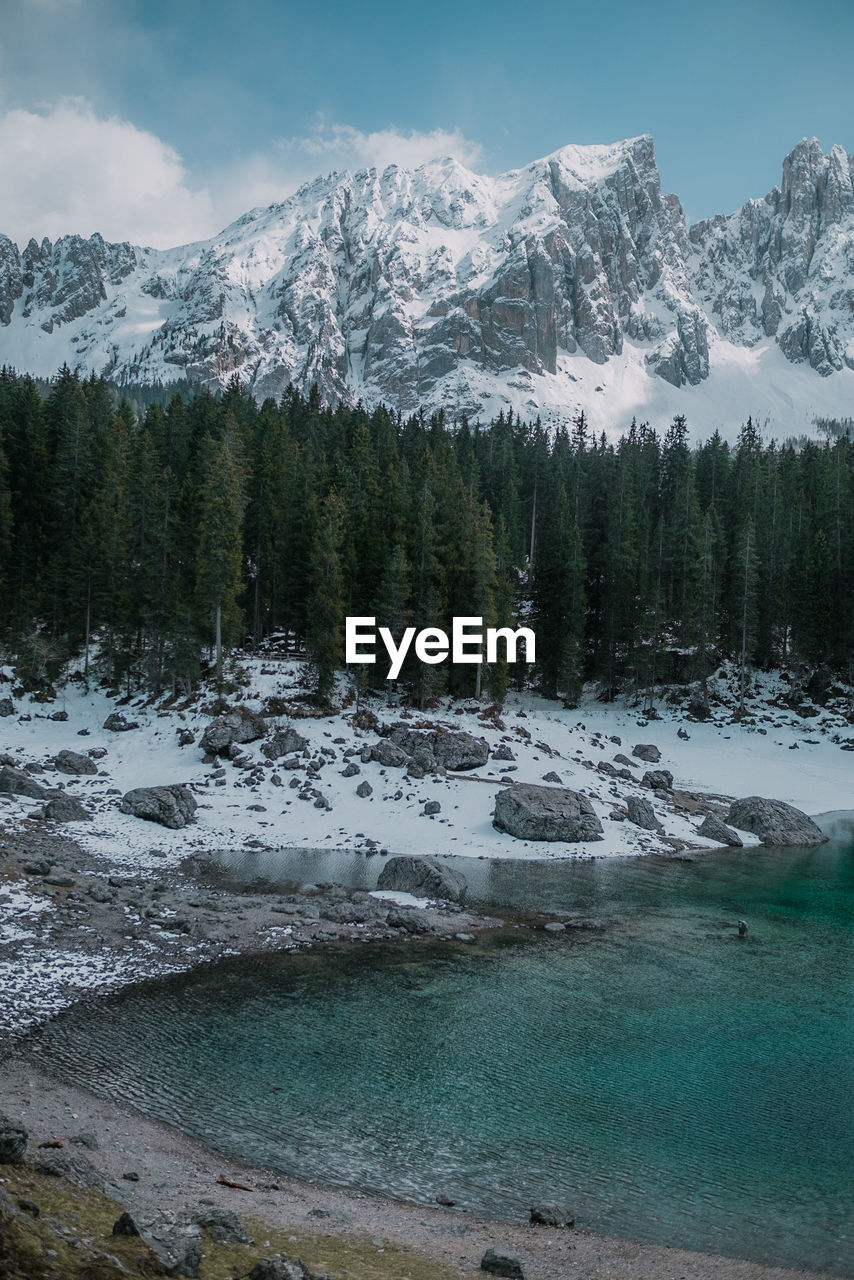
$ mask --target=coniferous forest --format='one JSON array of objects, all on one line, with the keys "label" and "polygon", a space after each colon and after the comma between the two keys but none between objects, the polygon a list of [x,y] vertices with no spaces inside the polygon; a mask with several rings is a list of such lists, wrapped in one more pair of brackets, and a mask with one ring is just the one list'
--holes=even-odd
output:
[{"label": "coniferous forest", "polygon": [[[544,694],[574,704],[584,680],[598,680],[602,697],[652,689],[657,683],[702,681],[725,656],[747,669],[791,664],[851,676],[854,641],[854,443],[849,437],[794,445],[763,441],[749,418],[733,447],[717,436],[692,447],[685,419],[675,418],[663,434],[637,422],[615,443],[589,436],[583,417],[556,431],[503,415],[487,426],[344,407],[332,411],[294,391],[260,406],[235,383],[218,399],[204,392],[135,412],[104,380],[82,380],[65,369],[47,386],[5,369],[0,376],[0,573],[2,645],[34,689],[73,654],[97,652],[99,675],[118,687],[159,691],[191,687],[214,648],[218,617],[224,646],[256,647],[273,635],[311,655],[318,697],[327,698],[343,658],[344,616],[369,614],[398,634],[405,625],[450,627],[453,615],[481,615],[485,626],[525,624],[537,634],[537,668],[484,667],[483,693],[500,700],[510,680],[532,680]],[[441,692],[472,695],[479,667],[423,664],[412,660],[401,676],[407,695],[424,707]],[[354,680],[385,683],[382,656],[375,667],[353,668]]]}]

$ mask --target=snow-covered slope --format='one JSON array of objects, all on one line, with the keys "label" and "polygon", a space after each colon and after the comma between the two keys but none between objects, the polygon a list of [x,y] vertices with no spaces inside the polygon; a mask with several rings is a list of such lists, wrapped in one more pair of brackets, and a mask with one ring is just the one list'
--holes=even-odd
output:
[{"label": "snow-covered slope", "polygon": [[687,228],[678,198],[662,193],[651,138],[644,136],[604,147],[567,147],[522,169],[493,178],[476,175],[450,158],[407,171],[397,167],[321,177],[281,204],[251,211],[211,240],[163,252],[72,236],[19,248],[0,236],[0,361],[46,376],[62,365],[103,373],[119,384],[189,380],[216,387],[237,373],[258,397],[279,396],[290,381],[305,391],[316,381],[325,400],[383,402],[406,413],[423,406],[485,416],[504,408],[553,420],[585,407],[594,427],[622,429],[634,413],[660,421],[683,411],[699,429],[735,430],[749,412],[781,434],[808,429],[813,416],[850,416],[854,402],[854,160],[838,147],[825,158],[816,140],[800,142],[784,164],[782,187],[735,213]]}]

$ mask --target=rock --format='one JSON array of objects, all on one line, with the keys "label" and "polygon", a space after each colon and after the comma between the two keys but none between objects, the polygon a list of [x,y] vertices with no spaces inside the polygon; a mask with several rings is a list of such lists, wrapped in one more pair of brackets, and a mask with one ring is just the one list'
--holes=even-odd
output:
[{"label": "rock", "polygon": [[234,744],[244,744],[263,738],[266,733],[267,725],[263,718],[245,707],[239,707],[214,719],[207,725],[200,743],[201,748],[205,753],[217,754],[223,752]]},{"label": "rock", "polygon": [[435,1198],[437,1204],[443,1207],[454,1207],[456,1204],[456,1200],[447,1194],[440,1192]]},{"label": "rock", "polygon": [[642,780],[642,785],[651,789],[658,790],[672,790],[673,780],[673,774],[667,770],[645,771]]},{"label": "rock", "polygon": [[9,1164],[16,1165],[22,1163],[26,1151],[28,1136],[26,1128],[0,1112],[0,1164]]},{"label": "rock", "polygon": [[543,775],[543,782],[551,783],[561,786],[563,781],[561,777],[555,771],[549,771],[547,774]]},{"label": "rock", "polygon": [[557,921],[550,921],[543,926],[545,931],[552,933],[560,933],[566,931],[566,926],[564,923]]},{"label": "rock", "polygon": [[282,1254],[260,1260],[249,1272],[246,1280],[306,1280],[307,1274],[305,1267],[299,1262],[294,1262],[286,1259]]},{"label": "rock", "polygon": [[193,1222],[178,1218],[170,1212],[164,1211],[154,1216],[133,1219],[140,1236],[156,1256],[168,1274],[172,1276],[196,1277],[202,1258],[202,1238],[200,1228]]},{"label": "rock", "polygon": [[429,816],[437,814],[441,811],[441,802],[435,801],[429,801],[425,803],[423,811],[424,815]]},{"label": "rock", "polygon": [[79,800],[62,792],[58,792],[53,794],[44,807],[43,815],[44,819],[60,823],[91,821],[91,815]]},{"label": "rock", "polygon": [[713,840],[719,844],[730,847],[743,847],[743,843],[738,834],[719,819],[713,815],[707,815],[698,829],[698,835]]},{"label": "rock", "polygon": [[97,775],[97,767],[93,760],[88,756],[68,750],[62,750],[54,758],[54,763],[58,771],[71,775],[83,775],[92,776]]},{"label": "rock", "polygon": [[370,747],[370,759],[386,767],[403,768],[409,764],[409,756],[401,747],[389,739],[383,739]]},{"label": "rock", "polygon": [[236,1215],[231,1211],[215,1207],[209,1207],[200,1211],[195,1215],[193,1220],[202,1230],[207,1232],[213,1240],[219,1243],[238,1244],[247,1245],[252,1243],[251,1238]]},{"label": "rock", "polygon": [[635,796],[630,796],[626,802],[628,818],[633,824],[643,829],[660,833],[663,829],[655,814],[652,805],[647,801]]},{"label": "rock", "polygon": [[439,731],[434,736],[434,754],[438,764],[450,770],[463,771],[486,765],[489,757],[489,749],[487,741],[464,732]]},{"label": "rock", "polygon": [[0,769],[0,794],[12,794],[19,795],[32,799],[43,800],[47,798],[48,794],[47,790],[33,779],[27,771],[6,765]]},{"label": "rock", "polygon": [[574,842],[600,840],[603,830],[591,803],[586,796],[566,788],[547,787],[530,784],[518,784],[501,789],[496,796],[493,826],[517,838],[526,840]]},{"label": "rock", "polygon": [[180,747],[193,745],[195,741],[194,735],[192,731],[186,728],[178,729],[178,739]]},{"label": "rock", "polygon": [[92,1189],[104,1193],[108,1187],[108,1178],[81,1152],[64,1150],[42,1150],[33,1161],[33,1166],[36,1172],[46,1176],[61,1177],[76,1186],[86,1189]]},{"label": "rock", "polygon": [[132,721],[128,721],[122,713],[118,712],[113,712],[108,716],[103,725],[103,729],[115,732],[125,732],[139,728],[138,722]]},{"label": "rock", "polygon": [[140,1181],[140,1176],[138,1172],[134,1171],[125,1171],[122,1175],[123,1180],[135,1183]]},{"label": "rock", "polygon": [[125,794],[119,806],[121,812],[147,820],[153,821],[172,829],[179,829],[184,827],[194,819],[197,803],[189,789],[183,785],[160,786],[136,788]]},{"label": "rock", "polygon": [[653,763],[658,763],[661,758],[661,752],[654,744],[638,744],[632,748],[632,755],[646,762]]},{"label": "rock", "polygon": [[428,934],[431,930],[430,918],[425,911],[417,909],[400,907],[390,910],[387,916],[388,927],[401,929],[408,933],[419,935]]},{"label": "rock", "polygon": [[525,1280],[525,1274],[520,1260],[518,1256],[502,1248],[489,1248],[481,1260],[480,1269],[488,1274],[506,1278],[506,1280]]},{"label": "rock", "polygon": [[90,1131],[86,1131],[71,1136],[69,1140],[72,1144],[84,1147],[91,1150],[99,1150],[99,1145],[98,1140],[96,1135]]},{"label": "rock", "polygon": [[356,788],[356,795],[362,798],[366,798],[373,794],[373,788],[367,780],[363,780]]},{"label": "rock", "polygon": [[139,1237],[140,1233],[132,1216],[128,1211],[124,1211],[114,1223],[111,1232],[112,1236],[127,1237]]},{"label": "rock", "polygon": [[574,1214],[570,1210],[555,1204],[538,1204],[531,1207],[530,1212],[530,1222],[535,1225],[541,1225],[556,1228],[573,1228],[575,1224]]},{"label": "rock", "polygon": [[492,755],[493,760],[514,762],[516,758],[510,747],[505,743],[501,743],[493,750]]},{"label": "rock", "polygon": [[280,759],[294,753],[301,753],[307,749],[309,745],[308,740],[289,726],[285,730],[280,730],[273,734],[262,743],[261,750],[265,757],[271,760]]},{"label": "rock", "polygon": [[344,769],[340,771],[342,777],[347,778],[358,775],[360,772],[360,767],[354,763],[351,762],[346,765]]},{"label": "rock", "polygon": [[688,705],[687,712],[688,716],[693,719],[699,721],[705,721],[710,717],[711,712],[707,697],[700,691],[696,691],[691,694]]},{"label": "rock", "polygon": [[799,810],[779,800],[751,796],[732,802],[725,821],[742,830],[750,831],[759,836],[764,846],[816,846],[825,843],[828,838],[811,818]]},{"label": "rock", "polygon": [[15,712],[14,704],[10,698],[7,697],[0,699],[0,718],[3,718],[13,716]]},{"label": "rock", "polygon": [[467,881],[461,873],[437,859],[414,856],[400,856],[389,859],[383,867],[377,882],[377,888],[410,893],[415,896],[457,902],[463,901],[467,891]]}]

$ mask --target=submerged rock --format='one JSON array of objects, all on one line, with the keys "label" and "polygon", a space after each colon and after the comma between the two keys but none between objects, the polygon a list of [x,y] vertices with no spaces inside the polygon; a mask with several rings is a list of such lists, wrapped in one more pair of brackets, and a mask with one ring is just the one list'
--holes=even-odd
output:
[{"label": "submerged rock", "polygon": [[189,789],[183,785],[169,785],[133,789],[123,796],[120,806],[121,812],[160,824],[172,829],[181,829],[194,819],[197,803]]},{"label": "submerged rock", "polygon": [[530,1210],[530,1223],[536,1225],[541,1225],[556,1228],[573,1228],[575,1224],[574,1214],[565,1207],[550,1203],[533,1205]]},{"label": "submerged rock", "polygon": [[461,873],[435,859],[413,856],[392,857],[383,868],[377,882],[378,888],[410,893],[416,896],[459,902],[465,898],[468,883]]},{"label": "submerged rock", "polygon": [[531,784],[518,784],[500,790],[496,796],[493,826],[517,838],[526,840],[576,842],[602,839],[603,829],[590,801],[582,794],[566,788],[548,787]]},{"label": "submerged rock", "polygon": [[739,829],[750,831],[759,836],[764,846],[770,847],[794,845],[815,846],[825,843],[828,839],[814,821],[801,811],[779,800],[751,796],[732,802],[725,821]]}]

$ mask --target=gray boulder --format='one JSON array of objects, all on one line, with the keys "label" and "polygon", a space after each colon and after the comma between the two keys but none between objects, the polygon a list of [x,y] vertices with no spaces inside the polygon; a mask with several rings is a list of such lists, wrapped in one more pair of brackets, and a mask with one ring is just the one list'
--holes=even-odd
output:
[{"label": "gray boulder", "polygon": [[152,1215],[140,1216],[126,1212],[122,1214],[113,1227],[113,1235],[138,1235],[152,1251],[168,1275],[172,1276],[193,1277],[197,1276],[202,1257],[202,1236],[199,1226],[195,1222],[179,1218],[170,1211],[161,1211]]},{"label": "gray boulder", "polygon": [[494,827],[520,839],[540,841],[558,841],[573,842],[598,840],[602,838],[602,826],[587,796],[566,788],[548,787],[531,784],[519,784],[502,789],[497,793],[493,823]]},{"label": "gray boulder", "polygon": [[98,770],[95,762],[86,755],[67,750],[62,750],[54,758],[54,763],[58,771],[71,775],[83,775],[90,776],[97,775]]},{"label": "gray boulder", "polygon": [[713,840],[719,844],[730,847],[743,847],[743,843],[738,834],[718,818],[708,814],[698,829],[698,835]]},{"label": "gray boulder", "polygon": [[269,759],[279,759],[294,753],[302,753],[308,746],[308,740],[297,732],[289,725],[286,729],[275,732],[261,746],[262,753]]},{"label": "gray boulder", "polygon": [[416,896],[459,902],[464,900],[468,885],[464,876],[438,859],[413,856],[392,857],[384,866],[378,878],[378,888],[411,893]]},{"label": "gray boulder", "polygon": [[136,788],[125,794],[120,804],[121,812],[160,824],[173,829],[183,828],[194,819],[197,803],[194,797],[187,787],[183,785],[160,786]]},{"label": "gray boulder", "polygon": [[370,759],[386,767],[401,768],[406,766],[409,762],[409,757],[404,749],[389,739],[383,739],[370,747]]},{"label": "gray boulder", "polygon": [[764,846],[818,846],[829,840],[814,821],[801,811],[779,800],[751,796],[732,802],[725,821],[742,830],[750,831],[759,836]]},{"label": "gray boulder", "polygon": [[0,699],[0,718],[10,717],[15,714],[15,709],[11,698],[8,697]]},{"label": "gray boulder", "polygon": [[672,790],[673,782],[673,774],[667,770],[657,770],[653,771],[647,771],[643,776],[642,781],[642,785],[654,790]]},{"label": "gray boulder", "polygon": [[0,1164],[11,1164],[16,1165],[22,1162],[26,1151],[28,1134],[24,1126],[12,1120],[0,1112]]},{"label": "gray boulder", "polygon": [[219,1243],[239,1244],[246,1245],[252,1243],[251,1238],[236,1215],[231,1211],[212,1206],[199,1211],[194,1218],[194,1222],[214,1240]]},{"label": "gray boulder", "polygon": [[366,798],[373,794],[373,789],[368,781],[364,780],[356,787],[356,795],[362,798]]},{"label": "gray boulder", "polygon": [[260,1260],[250,1271],[247,1280],[306,1280],[307,1274],[305,1267],[299,1262],[294,1262],[286,1259],[282,1254]]},{"label": "gray boulder", "polygon": [[63,792],[57,792],[52,794],[45,806],[43,815],[45,819],[60,823],[74,822],[91,820],[91,816],[79,800]]},{"label": "gray boulder", "polygon": [[265,737],[267,727],[263,718],[245,707],[239,707],[212,720],[205,729],[200,745],[204,752],[212,754],[221,754],[233,744],[245,744]]},{"label": "gray boulder", "polygon": [[658,763],[661,758],[661,752],[654,744],[638,744],[632,748],[632,755],[646,762],[653,763]]},{"label": "gray boulder", "polygon": [[485,765],[489,757],[489,746],[484,738],[476,738],[467,732],[438,731],[434,736],[434,754],[438,764],[450,770],[465,771]]},{"label": "gray boulder", "polygon": [[507,761],[513,762],[516,758],[511,748],[505,743],[500,743],[492,752],[492,760]]},{"label": "gray boulder", "polygon": [[503,1277],[507,1280],[525,1280],[525,1274],[520,1259],[516,1255],[500,1247],[498,1248],[490,1248],[484,1255],[481,1261],[480,1269],[487,1274]]},{"label": "gray boulder", "polygon": [[47,1149],[38,1151],[33,1161],[33,1167],[37,1173],[47,1176],[61,1177],[78,1187],[105,1192],[109,1185],[108,1179],[82,1152],[59,1149]]},{"label": "gray boulder", "polygon": [[651,804],[647,801],[635,796],[630,796],[626,803],[629,821],[640,828],[651,831],[659,832],[663,829],[655,814]]},{"label": "gray boulder", "polygon": [[42,800],[48,797],[48,791],[33,779],[28,772],[7,765],[0,768],[0,794],[10,794],[19,795],[32,799]]},{"label": "gray boulder", "polygon": [[575,1224],[574,1214],[565,1207],[550,1203],[533,1205],[530,1210],[530,1222],[534,1225],[541,1225],[556,1228],[573,1228]]},{"label": "gray boulder", "polygon": [[120,712],[113,712],[108,716],[103,725],[104,730],[116,732],[126,732],[138,728],[139,726],[138,722],[130,721]]}]

